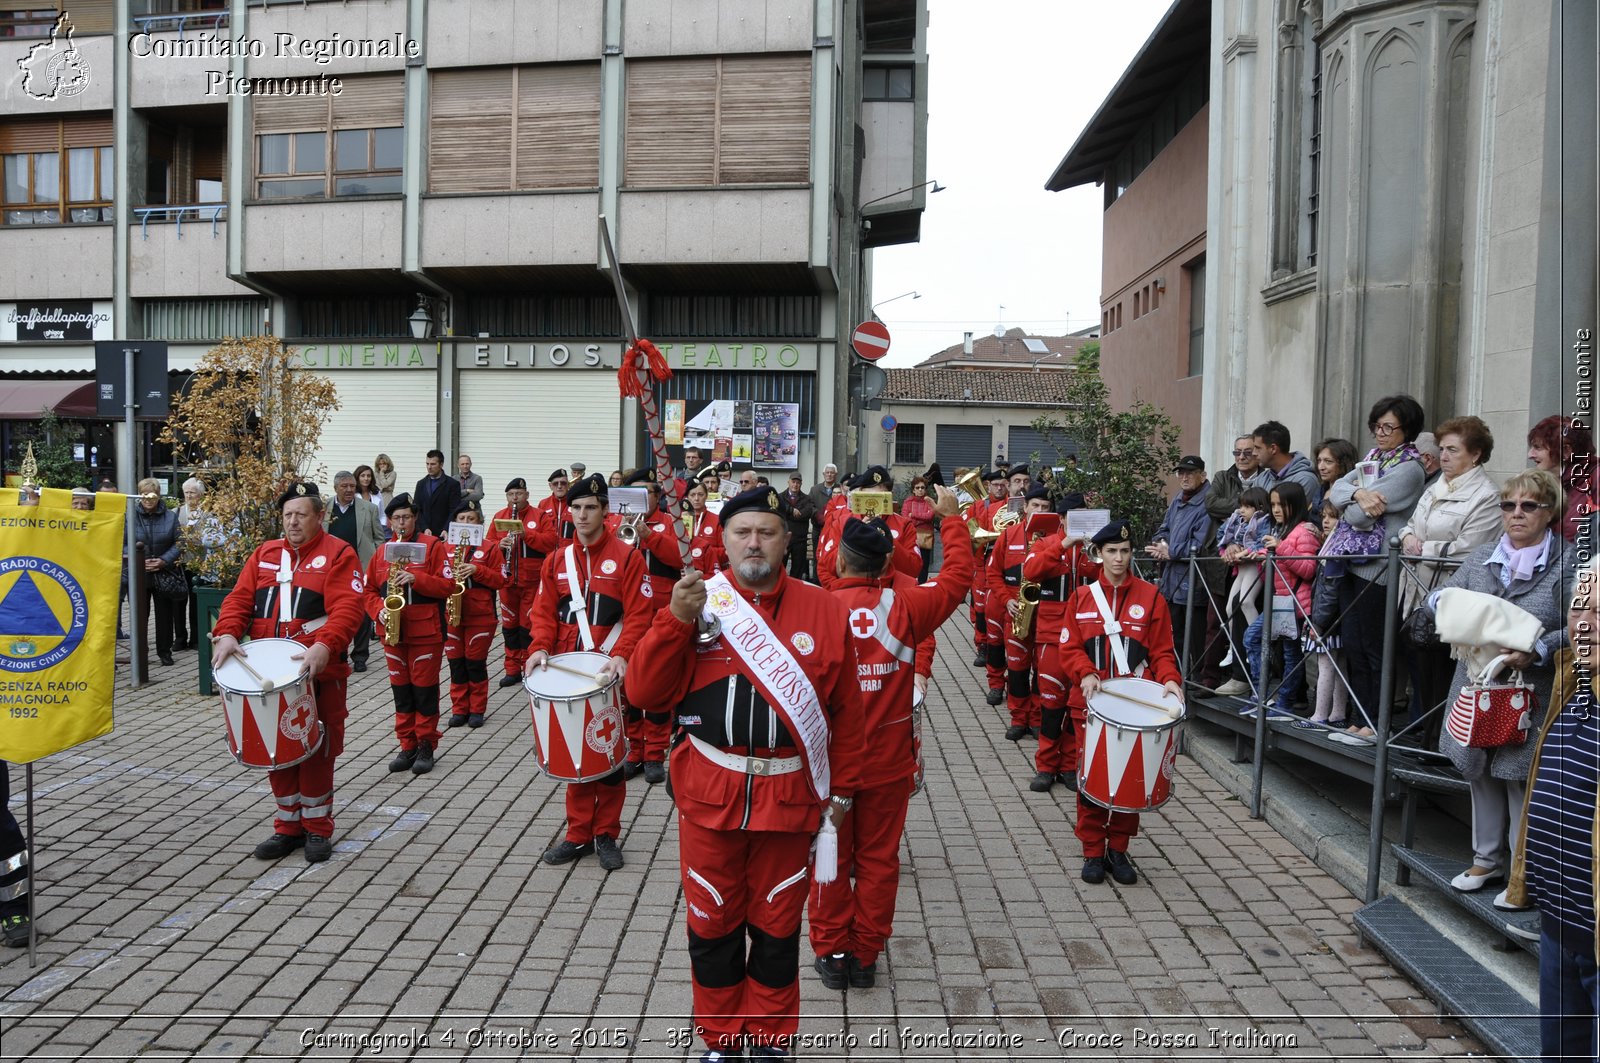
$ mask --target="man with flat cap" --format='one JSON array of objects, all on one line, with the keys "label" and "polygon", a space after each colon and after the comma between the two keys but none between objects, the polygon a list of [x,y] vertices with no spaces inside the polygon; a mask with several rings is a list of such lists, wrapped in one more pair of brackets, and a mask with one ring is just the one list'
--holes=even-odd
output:
[{"label": "man with flat cap", "polygon": [[[1131,574],[1133,550],[1128,522],[1119,520],[1106,525],[1090,539],[1099,549],[1102,564],[1099,578],[1076,590],[1069,601],[1060,638],[1060,666],[1069,682],[1069,705],[1076,735],[1079,764],[1085,760],[1086,707],[1104,679],[1130,675],[1154,680],[1183,701],[1182,679],[1173,646],[1168,605],[1156,586]],[[1128,886],[1138,879],[1126,851],[1139,826],[1137,813],[1112,812],[1085,799],[1080,790],[1075,830],[1085,857],[1081,878],[1088,883],[1101,883],[1108,869],[1116,882]]]},{"label": "man with flat cap", "polygon": [[[661,495],[654,468],[638,469],[624,481],[626,486],[644,486],[649,493],[650,512],[639,526],[638,548],[644,557],[647,573],[647,593],[656,611],[667,608],[673,588],[682,575],[684,564],[676,519],[661,506]],[[665,758],[672,716],[669,711],[646,713],[630,705],[626,711],[627,730],[630,746],[628,774],[633,775],[642,770],[647,783],[654,785],[665,781]]]},{"label": "man with flat cap", "polygon": [[323,530],[323,503],[315,483],[294,483],[278,499],[284,536],[260,544],[247,560],[234,587],[222,604],[212,636],[214,665],[219,666],[240,649],[239,638],[288,638],[305,644],[304,663],[314,681],[316,713],[325,737],[316,753],[297,764],[268,772],[268,781],[277,805],[272,836],[255,847],[255,857],[275,860],[303,846],[307,863],[327,861],[332,852],[334,760],[343,750],[346,715],[347,648],[362,618],[362,575],[354,548]]},{"label": "man with flat cap", "polygon": [[[486,718],[488,690],[487,656],[496,624],[496,593],[508,593],[501,552],[486,539],[477,546],[445,543],[447,554],[446,574],[460,589],[460,623],[450,624],[447,610],[445,657],[449,665],[451,713],[449,727],[482,727]],[[483,524],[483,511],[479,502],[463,498],[452,517],[452,523]]]},{"label": "man with flat cap", "polygon": [[[575,482],[565,494],[565,505],[573,523],[574,539],[546,558],[539,591],[528,618],[532,644],[527,669],[542,669],[552,655],[581,651],[605,654],[609,658],[597,673],[603,683],[625,677],[629,660],[654,613],[642,556],[612,535],[606,524],[609,495],[607,482],[597,475]],[[566,784],[567,827],[564,840],[547,848],[542,859],[553,866],[568,863],[592,852],[607,873],[622,867],[624,862],[618,843],[625,793],[622,766],[598,781]]]},{"label": "man with flat cap", "polygon": [[[810,867],[808,852],[824,818],[837,826],[859,785],[863,742],[861,691],[846,607],[830,593],[788,576],[783,567],[790,539],[777,492],[767,486],[730,499],[721,514],[729,569],[706,581],[696,569],[676,583],[669,609],[657,614],[638,651],[651,666],[629,671],[625,682],[630,700],[648,711],[674,710],[677,721],[669,776],[678,811],[681,878],[686,905],[695,1030],[708,1047],[702,1060],[787,1059],[799,1022],[799,932]],[[720,623],[720,636],[702,644],[696,635],[703,609]]]},{"label": "man with flat cap", "polygon": [[[1036,772],[1030,783],[1030,791],[1047,792],[1058,782],[1076,791],[1078,758],[1075,732],[1067,720],[1069,684],[1060,665],[1061,635],[1072,595],[1084,582],[1099,578],[1100,566],[1089,557],[1087,539],[1071,536],[1064,525],[1059,531],[1032,541],[1023,564],[1022,578],[1039,586],[1039,599],[1035,612],[1033,637],[1039,731],[1035,760]],[[1082,493],[1071,493],[1058,502],[1057,511],[1063,515],[1086,506]]]},{"label": "man with flat cap", "polygon": [[[401,751],[389,764],[389,771],[425,774],[433,769],[439,741],[440,675],[444,654],[444,602],[454,590],[454,581],[447,575],[448,555],[443,542],[431,534],[417,530],[417,515],[410,496],[401,492],[385,508],[392,540],[372,556],[366,576],[365,603],[382,639],[395,707],[394,727]],[[389,555],[395,544],[419,544],[423,549],[424,560],[393,573]],[[397,616],[386,607],[391,583],[406,603]]]},{"label": "man with flat cap", "polygon": [[[1173,467],[1179,490],[1170,502],[1164,521],[1145,550],[1146,554],[1162,563],[1159,578],[1160,591],[1167,603],[1174,627],[1172,632],[1178,658],[1186,665],[1192,655],[1184,645],[1184,620],[1191,595],[1200,595],[1202,603],[1207,592],[1204,584],[1192,585],[1190,558],[1215,556],[1216,525],[1205,508],[1210,488],[1203,459],[1196,455],[1186,455]],[[1202,609],[1199,635],[1203,635],[1205,611]]]},{"label": "man with flat cap", "polygon": [[922,647],[932,649],[936,630],[959,606],[970,586],[973,568],[970,535],[960,516],[956,495],[937,485],[933,513],[942,519],[940,529],[946,562],[932,582],[919,586],[914,576],[893,570],[891,559],[897,544],[883,518],[847,520],[836,557],[838,578],[831,591],[849,610],[849,631],[856,650],[864,711],[864,755],[854,806],[838,828],[839,867],[854,867],[854,885],[843,869],[832,883],[816,885],[809,894],[809,931],[817,971],[827,989],[868,988],[875,984],[876,961],[891,933],[899,880],[899,847],[918,766],[914,737],[915,694],[926,685],[915,673]]},{"label": "man with flat cap", "polygon": [[[519,476],[508,482],[505,490],[506,506],[494,514],[485,535],[484,546],[498,551],[505,584],[498,593],[499,614],[504,646],[504,674],[498,685],[503,688],[521,684],[530,636],[525,621],[539,588],[543,560],[555,544],[554,522],[546,519],[543,511],[530,506],[526,480]],[[515,533],[500,530],[496,525],[500,521],[517,523],[520,530]]]},{"label": "man with flat cap", "polygon": [[[1060,521],[1053,514],[1048,488],[1036,484],[1025,493],[1023,518],[1005,528],[995,543],[989,562],[988,582],[991,589],[986,612],[992,635],[1002,642],[1006,667],[1006,700],[1011,720],[1004,737],[1011,742],[1036,733],[1040,725],[1039,708],[1034,697],[1034,656],[1031,630],[1020,636],[1015,631],[1015,619],[1021,608],[1019,596],[1024,561],[1032,538],[1054,530]],[[1036,518],[1048,518],[1051,527],[1043,528]]]}]

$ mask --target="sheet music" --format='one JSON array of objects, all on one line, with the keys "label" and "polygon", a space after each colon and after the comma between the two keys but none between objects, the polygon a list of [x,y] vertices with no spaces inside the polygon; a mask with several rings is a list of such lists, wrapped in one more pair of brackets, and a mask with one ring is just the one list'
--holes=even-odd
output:
[{"label": "sheet music", "polygon": [[1089,538],[1110,522],[1110,511],[1106,509],[1076,509],[1065,514],[1068,538]]}]

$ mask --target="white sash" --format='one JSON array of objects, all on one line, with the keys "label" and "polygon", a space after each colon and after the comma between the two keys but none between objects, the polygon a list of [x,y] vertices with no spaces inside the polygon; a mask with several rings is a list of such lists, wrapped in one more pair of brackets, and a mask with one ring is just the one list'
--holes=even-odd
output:
[{"label": "white sash", "polygon": [[1092,595],[1102,619],[1105,636],[1111,648],[1118,675],[1127,676],[1133,674],[1128,665],[1126,641],[1121,635],[1121,625],[1115,618],[1098,579],[1089,584]]},{"label": "white sash", "polygon": [[792,736],[799,741],[816,795],[820,801],[831,795],[831,779],[828,755],[829,724],[811,680],[758,610],[742,597],[721,571],[705,582],[712,611],[721,623],[721,641],[738,661],[742,672],[754,683],[770,706],[777,710]]},{"label": "white sash", "polygon": [[612,625],[606,638],[597,649],[587,614],[588,608],[586,589],[579,579],[575,559],[575,545],[568,545],[565,551],[565,573],[569,586],[570,597],[584,650],[609,654],[619,638],[622,624]]},{"label": "white sash", "polygon": [[292,586],[293,570],[290,552],[285,548],[281,552],[280,565],[276,578],[278,585],[278,622],[284,624],[291,622],[293,618]]},{"label": "white sash", "polygon": [[915,662],[916,650],[897,639],[890,630],[889,619],[895,599],[893,589],[885,589],[877,606],[873,609],[876,625],[872,638],[889,654],[900,662],[908,664]]}]

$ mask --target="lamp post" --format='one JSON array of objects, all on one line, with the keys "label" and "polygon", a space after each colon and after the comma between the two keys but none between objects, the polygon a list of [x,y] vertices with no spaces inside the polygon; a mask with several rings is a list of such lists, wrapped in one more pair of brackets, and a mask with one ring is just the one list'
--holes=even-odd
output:
[{"label": "lamp post", "polygon": [[891,297],[873,305],[872,310],[873,316],[876,317],[878,308],[889,303],[903,298],[910,297],[914,299],[921,299],[920,293],[916,291],[910,291]]},{"label": "lamp post", "polygon": [[427,338],[433,324],[433,320],[428,308],[428,301],[426,296],[419,296],[417,307],[408,318],[408,324],[413,338],[420,341]]}]

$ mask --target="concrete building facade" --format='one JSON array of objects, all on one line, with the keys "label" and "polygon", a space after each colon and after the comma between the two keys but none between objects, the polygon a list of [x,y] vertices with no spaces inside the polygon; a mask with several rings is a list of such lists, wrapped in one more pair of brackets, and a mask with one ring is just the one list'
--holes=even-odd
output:
[{"label": "concrete building facade", "polygon": [[[645,452],[636,404],[619,400],[614,384],[624,328],[610,273],[619,264],[634,327],[668,352],[680,395],[800,404],[800,466],[809,479],[853,439],[847,334],[866,308],[867,246],[915,240],[925,199],[926,9],[922,0],[578,0],[516,5],[489,0],[352,0],[285,5],[133,2],[31,23],[0,44],[0,68],[25,71],[0,88],[0,149],[7,171],[0,209],[0,309],[29,322],[56,312],[93,322],[52,336],[35,327],[0,333],[0,378],[93,374],[93,339],[164,339],[179,371],[225,335],[279,334],[339,385],[343,407],[324,431],[323,454],[331,472],[388,452],[410,473],[429,447],[472,453],[488,481],[533,476],[582,456],[594,468],[636,464]],[[598,216],[609,218],[619,262],[612,264],[599,237]]]}]

